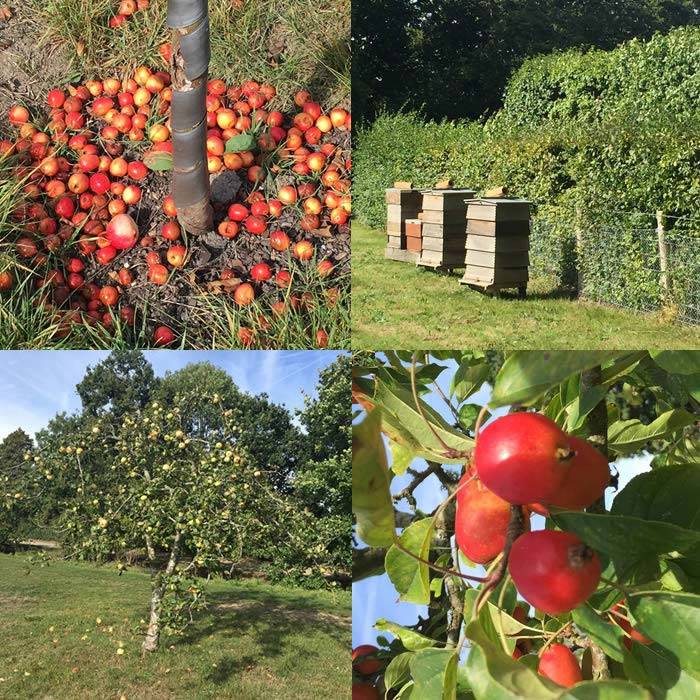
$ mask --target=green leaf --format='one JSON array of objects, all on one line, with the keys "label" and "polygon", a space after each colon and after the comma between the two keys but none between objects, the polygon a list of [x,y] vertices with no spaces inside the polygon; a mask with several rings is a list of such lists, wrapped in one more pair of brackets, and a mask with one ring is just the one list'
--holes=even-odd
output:
[{"label": "green leaf", "polygon": [[480,362],[473,364],[473,360],[465,360],[458,367],[452,379],[450,389],[450,394],[456,397],[457,401],[460,403],[477,391],[478,391],[487,379],[489,374],[489,367],[487,364]]},{"label": "green leaf", "polygon": [[653,594],[631,594],[628,599],[628,605],[636,621],[636,628],[675,655],[681,668],[700,679],[700,596],[688,593],[675,593],[657,592]]},{"label": "green leaf", "polygon": [[150,150],[143,154],[143,162],[150,170],[159,172],[172,170],[173,166],[173,157],[172,153],[164,151],[156,151]]},{"label": "green leaf", "polygon": [[[467,430],[473,430],[477,419],[482,409],[482,407],[476,404],[466,403],[461,405],[458,411],[460,424]],[[491,414],[487,410],[482,424],[485,424]]]},{"label": "green leaf", "polygon": [[225,152],[229,153],[231,152],[238,153],[252,150],[256,145],[256,140],[253,134],[249,132],[245,132],[229,138],[225,145]]},{"label": "green leaf", "polygon": [[418,651],[410,661],[411,674],[414,681],[415,697],[425,700],[454,700],[456,696],[457,670],[458,656],[454,649],[439,649],[431,648]]},{"label": "green leaf", "polygon": [[644,520],[634,517],[567,511],[552,514],[552,519],[561,529],[575,533],[594,550],[627,559],[631,557],[638,559],[671,552],[687,550],[700,543],[700,532],[689,530],[666,522]]},{"label": "green leaf", "polygon": [[667,372],[673,374],[690,375],[700,373],[700,352],[689,350],[683,351],[649,351],[651,356],[658,366],[659,366]]},{"label": "green leaf", "polygon": [[408,447],[393,440],[389,440],[389,445],[392,455],[391,470],[397,475],[402,475],[406,470],[415,458],[415,453]]},{"label": "green leaf", "polygon": [[579,628],[590,637],[592,641],[599,645],[608,656],[620,662],[624,660],[623,648],[620,640],[624,635],[620,627],[604,620],[592,608],[585,604],[572,611],[572,619]]},{"label": "green leaf", "polygon": [[474,642],[466,662],[466,673],[476,700],[513,700],[517,698],[532,700],[549,700],[558,696],[554,684],[535,673],[525,665],[517,662],[489,639],[478,621],[473,621],[466,627],[466,636]]},{"label": "green leaf", "polygon": [[403,445],[405,449],[412,450],[417,457],[446,464],[464,462],[464,456],[447,456],[444,449],[427,423],[433,428],[449,448],[463,454],[473,447],[473,440],[450,426],[439,414],[419,397],[418,401],[425,418],[418,412],[412,393],[397,386],[392,386],[378,379],[373,400],[377,406],[383,408],[383,420],[382,429],[393,440]]},{"label": "green leaf", "polygon": [[353,427],[352,494],[352,506],[356,519],[358,536],[369,545],[379,547],[391,544],[395,536],[394,508],[390,490],[391,475],[387,466],[386,451],[381,432],[382,415],[378,408],[369,413],[362,423]]},{"label": "green leaf", "polygon": [[496,407],[514,404],[530,405],[550,388],[564,381],[571,375],[620,357],[622,353],[599,351],[517,351],[507,358],[497,376],[490,406]]},{"label": "green leaf", "polygon": [[653,700],[652,694],[643,688],[623,680],[609,680],[605,681],[589,681],[578,684],[567,691],[558,696],[559,700]]},{"label": "green leaf", "polygon": [[387,667],[384,673],[384,683],[387,688],[393,688],[401,686],[410,681],[410,669],[409,665],[413,654],[409,652],[405,652],[398,655],[393,658]]},{"label": "green leaf", "polygon": [[669,651],[657,645],[651,647],[638,644],[633,644],[632,652],[625,655],[624,670],[627,677],[631,680],[647,686],[652,686],[658,691],[655,696],[666,700],[696,700],[700,695],[700,680],[682,669],[679,664],[678,659]]},{"label": "green leaf", "polygon": [[637,451],[650,441],[671,436],[683,430],[686,426],[691,425],[695,422],[695,417],[684,409],[674,409],[666,412],[656,418],[651,424],[644,425],[638,419],[617,421],[609,426],[608,435],[608,448],[620,454],[629,454]]},{"label": "green leaf", "polygon": [[[400,596],[401,600],[418,604],[427,604],[430,598],[429,593],[429,571],[428,566],[400,550],[396,545],[392,545],[387,552],[385,559],[385,569]],[[433,535],[433,523],[432,518],[425,518],[411,524],[404,530],[399,539],[400,544],[407,550],[424,560],[428,559],[430,547]]]},{"label": "green leaf", "polygon": [[590,413],[606,395],[608,390],[605,386],[600,385],[591,387],[578,396],[569,404],[566,407],[567,418],[565,428],[566,432],[574,432],[580,429],[584,425],[586,418]]},{"label": "green leaf", "polygon": [[384,631],[389,632],[400,639],[406,649],[412,651],[435,646],[438,642],[413,630],[389,621],[383,618],[376,620],[374,627],[380,631]]}]

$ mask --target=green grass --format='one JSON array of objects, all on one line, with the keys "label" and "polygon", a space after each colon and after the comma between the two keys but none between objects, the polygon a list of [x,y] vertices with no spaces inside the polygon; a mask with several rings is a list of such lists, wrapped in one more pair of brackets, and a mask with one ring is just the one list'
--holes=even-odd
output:
[{"label": "green grass", "polygon": [[559,297],[553,283],[537,278],[528,286],[528,299],[520,302],[510,290],[500,298],[492,298],[459,284],[460,274],[443,275],[405,263],[386,260],[384,256],[385,234],[353,221],[352,240],[353,267],[352,276],[353,298],[353,348],[377,350],[392,348],[411,349],[418,347],[444,348],[467,347],[491,347],[507,349],[538,348],[556,349],[561,348],[686,348],[700,346],[700,328],[679,325],[665,322],[656,315],[637,313]]},{"label": "green grass", "polygon": [[[163,698],[235,698],[239,700],[347,698],[350,678],[347,657],[350,641],[350,592],[311,592],[252,582],[213,581],[209,586],[210,609],[196,619],[183,638],[167,639],[159,652],[140,658],[140,622],[146,615],[150,585],[148,573],[132,569],[119,577],[114,569],[81,563],[60,562],[27,571],[27,556],[0,555],[0,639],[0,698],[120,698],[157,700]],[[125,654],[116,654],[121,641]]]},{"label": "green grass", "polygon": [[[293,94],[301,88],[309,89],[328,108],[348,98],[350,90],[350,0],[211,0],[209,4],[212,55],[209,75],[232,82],[253,79],[272,83],[278,90],[278,106],[290,105]],[[65,45],[69,61],[66,74],[106,77],[106,72],[122,76],[139,64],[163,66],[157,48],[170,37],[165,22],[167,3],[163,0],[152,0],[148,10],[137,13],[117,30],[109,28],[108,23],[119,4],[118,0],[31,0],[31,4],[43,27],[42,44],[53,45],[57,41]]]}]

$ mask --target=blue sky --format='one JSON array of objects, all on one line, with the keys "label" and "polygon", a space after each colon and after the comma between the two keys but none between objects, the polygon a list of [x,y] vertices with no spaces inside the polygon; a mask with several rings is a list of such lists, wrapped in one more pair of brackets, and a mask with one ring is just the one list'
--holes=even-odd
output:
[{"label": "blue sky", "polygon": [[[375,622],[380,617],[404,625],[414,624],[419,614],[425,615],[426,608],[398,601],[398,595],[385,573],[353,584],[353,647],[363,644],[376,642],[377,631],[372,628]],[[437,477],[430,476],[414,492],[420,509],[427,512],[432,512],[447,494],[441,490]],[[650,469],[651,456],[642,456],[618,460],[614,463],[619,472],[619,488],[623,488],[634,476]],[[434,393],[423,398],[451,424],[454,420],[448,409],[439,397]],[[452,361],[439,363],[448,367],[437,380],[444,393],[448,392],[451,379],[458,365]],[[491,393],[491,386],[485,384],[468,402],[483,405],[487,403]],[[409,475],[393,478],[392,493],[398,493],[412,480]],[[536,514],[532,519],[532,529],[542,529],[545,519]],[[463,566],[462,571],[467,574],[472,571],[477,575],[484,573],[481,566],[471,570]],[[422,459],[416,459],[411,466],[420,470],[426,466]],[[608,508],[613,500],[613,492],[609,488],[605,495]],[[507,413],[508,407],[494,411],[494,417]],[[403,501],[398,508],[408,511],[408,505]],[[388,453],[389,462],[392,456]]]},{"label": "blue sky", "polygon": [[[108,356],[109,352],[91,351],[0,351],[0,396],[4,397],[0,405],[0,440],[20,426],[31,435],[43,427],[58,411],[72,412],[80,408],[80,401],[75,391],[76,384],[80,382],[87,367],[96,364]],[[282,404],[291,410],[303,407],[303,392],[313,395],[320,370],[332,363],[341,353],[329,351],[175,351],[159,350],[144,353],[157,375],[180,369],[189,363],[207,361],[225,370],[242,390],[254,394],[267,393],[275,403]]]}]

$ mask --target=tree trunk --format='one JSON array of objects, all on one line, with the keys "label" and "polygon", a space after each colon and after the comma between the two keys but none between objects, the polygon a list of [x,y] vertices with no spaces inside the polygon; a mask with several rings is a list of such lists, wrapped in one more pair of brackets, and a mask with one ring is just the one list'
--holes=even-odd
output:
[{"label": "tree trunk", "polygon": [[189,233],[202,234],[212,230],[212,214],[206,144],[206,102],[208,71],[210,52],[208,11],[207,0],[168,0],[168,25],[172,30],[171,36],[172,50],[170,65],[173,92],[171,118],[171,125],[173,148],[173,195],[180,224]]},{"label": "tree trunk", "polygon": [[[167,578],[159,585],[154,587],[152,591],[150,617],[146,635],[142,645],[142,653],[155,651],[158,648],[160,639],[160,620],[162,601],[165,591]],[[179,559],[181,537],[182,533],[178,532],[175,536],[169,560],[164,573],[166,577],[170,576],[174,571]]]},{"label": "tree trunk", "polygon": [[152,543],[152,539],[150,535],[146,535],[145,539],[147,554],[149,561],[153,561],[155,558],[155,550]]}]

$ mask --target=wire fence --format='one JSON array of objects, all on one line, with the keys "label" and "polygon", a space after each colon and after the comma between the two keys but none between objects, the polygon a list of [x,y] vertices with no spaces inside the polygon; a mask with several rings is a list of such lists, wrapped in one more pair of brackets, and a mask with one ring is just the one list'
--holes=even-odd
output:
[{"label": "wire fence", "polygon": [[553,222],[541,217],[534,219],[531,243],[532,271],[557,276],[560,286],[576,290],[580,298],[633,310],[662,312],[670,319],[689,324],[700,324],[700,222],[689,217],[659,217],[656,227],[637,225],[642,220],[628,215],[613,224],[590,223],[591,217],[574,218],[574,223],[566,225],[559,221]]}]

